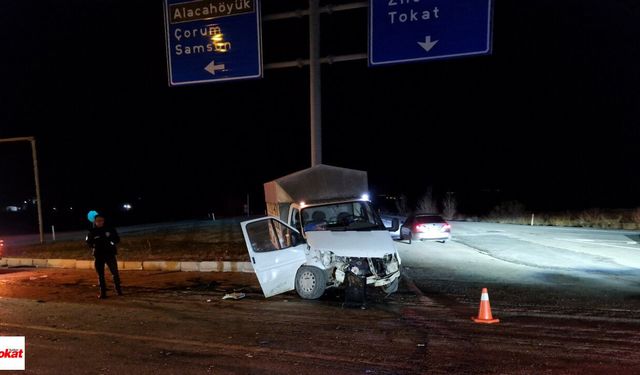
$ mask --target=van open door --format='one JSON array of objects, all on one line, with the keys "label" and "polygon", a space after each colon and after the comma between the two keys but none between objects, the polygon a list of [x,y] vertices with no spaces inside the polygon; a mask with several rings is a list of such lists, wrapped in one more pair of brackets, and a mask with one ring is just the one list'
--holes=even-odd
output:
[{"label": "van open door", "polygon": [[297,270],[306,262],[306,244],[301,234],[296,230],[273,216],[242,222],[241,226],[251,262],[265,296],[269,297],[295,289],[295,279]]}]

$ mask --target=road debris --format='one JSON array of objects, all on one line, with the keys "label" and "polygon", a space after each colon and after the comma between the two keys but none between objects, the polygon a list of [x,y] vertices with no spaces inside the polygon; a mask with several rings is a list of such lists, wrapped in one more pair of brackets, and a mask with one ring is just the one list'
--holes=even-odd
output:
[{"label": "road debris", "polygon": [[232,293],[225,294],[225,296],[221,298],[224,300],[226,299],[230,299],[237,300],[242,299],[246,297],[245,293],[241,293],[236,292]]}]

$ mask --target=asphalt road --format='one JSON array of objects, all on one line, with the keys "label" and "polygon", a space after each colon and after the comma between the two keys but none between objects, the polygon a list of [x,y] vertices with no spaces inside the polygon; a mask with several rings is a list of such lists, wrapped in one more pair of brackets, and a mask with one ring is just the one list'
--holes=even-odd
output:
[{"label": "asphalt road", "polygon": [[512,282],[522,284],[554,283],[553,278],[560,277],[587,279],[596,281],[603,286],[636,290],[640,274],[640,232],[548,227],[537,227],[484,223],[453,222],[453,241],[444,244],[429,242],[414,242],[410,245],[398,242],[399,250],[405,261],[404,266],[420,268],[433,268],[436,264],[438,269],[433,271],[441,276],[445,273],[449,275],[455,275],[458,279]]},{"label": "asphalt road", "polygon": [[482,287],[489,287],[492,306],[504,314],[523,316],[560,316],[590,320],[615,321],[619,319],[640,322],[640,245],[638,239],[639,232],[526,226],[453,222],[453,241],[443,244],[433,242],[405,244],[398,244],[406,274],[411,276],[424,293],[451,305],[477,303]]},{"label": "asphalt road", "polygon": [[[421,373],[425,367],[427,333],[405,312],[424,309],[416,296],[405,289],[383,302],[381,296],[371,300],[368,309],[344,306],[344,296],[329,292],[320,301],[304,301],[291,293],[267,299],[263,297],[253,274],[191,273],[180,272],[166,273],[137,271],[123,272],[124,297],[112,296],[106,300],[96,300],[95,274],[91,271],[65,270],[0,269],[0,335],[26,335],[26,373],[39,374],[364,374],[406,374]],[[240,300],[221,300],[225,294],[233,291],[244,292],[246,297]]]}]

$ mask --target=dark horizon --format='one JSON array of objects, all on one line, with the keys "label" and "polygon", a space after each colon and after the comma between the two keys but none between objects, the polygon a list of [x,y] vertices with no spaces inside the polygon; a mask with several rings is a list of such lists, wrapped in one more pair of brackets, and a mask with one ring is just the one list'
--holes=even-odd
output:
[{"label": "dark horizon", "polygon": [[[322,66],[324,163],[369,171],[371,195],[405,193],[414,201],[431,185],[439,196],[450,190],[460,195],[460,211],[475,215],[504,200],[518,200],[531,210],[556,211],[598,208],[632,208],[640,206],[640,178],[637,165],[640,158],[640,44],[640,6],[631,1],[571,1],[560,3],[545,0],[526,4],[499,1],[495,4],[492,55],[373,68],[361,61]],[[81,222],[87,208],[101,208],[116,215],[118,206],[126,202],[148,211],[143,220],[201,217],[212,211],[228,216],[241,214],[246,194],[250,193],[254,213],[261,213],[262,183],[309,166],[308,67],[264,71],[264,79],[168,88],[167,79],[162,2],[111,0],[88,2],[77,0],[33,3],[13,0],[0,3],[0,38],[5,52],[1,65],[6,74],[0,93],[0,137],[29,136],[37,137],[45,217],[51,223],[53,207],[74,207],[73,220]],[[362,9],[322,16],[322,56],[366,52],[367,43],[367,12]],[[25,143],[0,146],[0,205],[4,206],[34,197],[30,150]],[[264,63],[307,57],[307,22],[304,18],[263,23]],[[305,8],[305,0],[264,1],[262,14]]]}]

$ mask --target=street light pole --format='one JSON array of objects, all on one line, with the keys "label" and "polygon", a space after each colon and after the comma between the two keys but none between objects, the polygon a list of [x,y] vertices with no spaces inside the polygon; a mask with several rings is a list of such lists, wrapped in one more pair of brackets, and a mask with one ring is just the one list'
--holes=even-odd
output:
[{"label": "street light pole", "polygon": [[44,229],[42,209],[42,203],[40,189],[39,172],[36,146],[36,142],[35,138],[31,137],[30,142],[32,150],[32,157],[33,161],[34,177],[36,192],[37,210],[38,220],[40,239],[40,243],[43,244],[44,242]]},{"label": "street light pole", "polygon": [[25,141],[31,144],[33,164],[34,175],[36,194],[37,211],[39,231],[40,241],[42,245],[44,242],[44,230],[42,208],[41,195],[40,190],[39,171],[38,167],[36,145],[36,141],[34,137],[18,137],[14,138],[0,139],[0,143],[17,142]]}]

